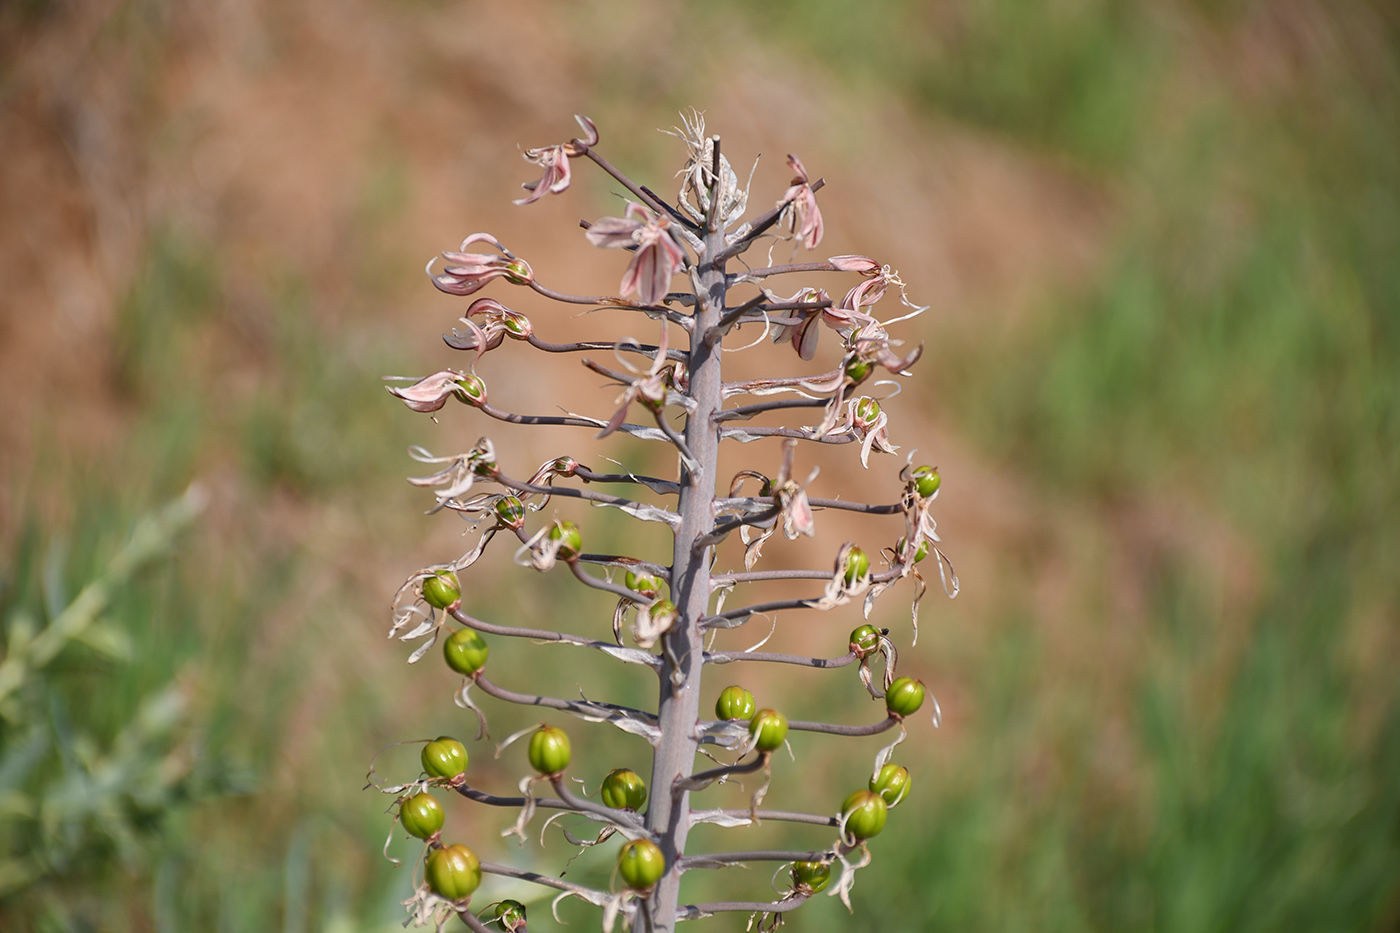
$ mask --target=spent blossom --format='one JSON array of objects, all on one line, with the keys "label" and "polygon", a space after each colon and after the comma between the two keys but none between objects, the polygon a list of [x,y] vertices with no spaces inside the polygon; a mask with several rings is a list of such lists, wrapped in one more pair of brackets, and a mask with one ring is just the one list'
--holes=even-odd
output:
[{"label": "spent blossom", "polygon": [[621,281],[620,290],[623,296],[636,292],[639,301],[644,304],[657,304],[667,295],[671,278],[685,267],[686,256],[684,250],[672,231],[670,217],[664,214],[656,214],[642,205],[629,202],[624,218],[608,217],[600,219],[586,231],[586,237],[593,245],[603,248],[635,248],[634,255]]},{"label": "spent blossom", "polygon": [[526,160],[543,168],[543,175],[538,181],[522,183],[522,188],[532,193],[513,202],[518,205],[525,205],[540,199],[547,193],[561,193],[567,189],[571,181],[570,159],[582,155],[587,148],[597,144],[599,140],[597,128],[590,119],[581,115],[574,116],[586,134],[583,139],[576,138],[567,144],[529,149],[522,154]]},{"label": "spent blossom", "polygon": [[460,320],[467,326],[467,332],[463,333],[454,328],[452,335],[444,335],[444,342],[454,349],[478,351],[478,356],[485,351],[497,348],[506,336],[519,340],[527,340],[533,333],[533,325],[526,316],[506,307],[494,299],[483,297],[475,300]]},{"label": "spent blossom", "polygon": [[423,378],[406,387],[386,386],[388,392],[404,401],[407,407],[416,412],[428,413],[438,411],[454,395],[460,396],[466,391],[465,387],[472,384],[473,377],[460,371],[447,369]]},{"label": "spent blossom", "polygon": [[[458,251],[448,251],[440,254],[445,264],[442,274],[435,274],[432,269],[437,257],[429,261],[425,270],[438,289],[451,295],[464,296],[476,292],[492,280],[504,276],[516,284],[528,284],[533,281],[533,273],[528,263],[514,255],[489,233],[477,232],[462,240]],[[464,252],[470,245],[477,242],[485,242],[495,247],[499,254]]]},{"label": "spent blossom", "polygon": [[821,212],[807,172],[801,161],[795,155],[789,154],[786,161],[796,174],[780,203],[785,206],[786,218],[790,229],[800,240],[806,249],[813,250],[820,244],[823,234],[823,222]]}]

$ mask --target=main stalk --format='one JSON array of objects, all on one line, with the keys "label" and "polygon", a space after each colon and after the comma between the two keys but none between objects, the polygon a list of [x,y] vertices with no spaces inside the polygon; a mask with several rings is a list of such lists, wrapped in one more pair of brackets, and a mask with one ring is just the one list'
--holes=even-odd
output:
[{"label": "main stalk", "polygon": [[695,548],[698,540],[713,530],[718,461],[719,433],[714,416],[722,404],[721,345],[707,341],[705,336],[718,324],[724,308],[726,291],[724,264],[711,260],[725,249],[724,225],[716,216],[704,238],[705,248],[697,269],[697,300],[688,358],[690,394],[697,405],[686,421],[685,440],[695,461],[693,467],[682,466],[678,508],[681,520],[676,533],[670,583],[672,599],[679,611],[678,623],[666,637],[669,647],[662,670],[658,711],[661,739],[654,758],[652,781],[653,795],[646,826],[658,834],[668,869],[648,900],[652,931],[673,931],[679,901],[680,877],[676,859],[683,853],[689,826],[689,791],[673,791],[677,781],[693,773],[697,753],[703,645],[699,622],[708,610],[710,591],[710,548]]}]

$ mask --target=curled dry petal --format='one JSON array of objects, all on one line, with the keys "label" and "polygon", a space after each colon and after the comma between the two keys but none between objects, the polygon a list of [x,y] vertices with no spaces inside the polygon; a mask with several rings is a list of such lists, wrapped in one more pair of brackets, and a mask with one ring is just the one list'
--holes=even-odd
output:
[{"label": "curled dry petal", "polygon": [[856,272],[869,276],[879,273],[882,266],[869,257],[858,255],[843,255],[841,256],[831,257],[827,260],[838,270]]},{"label": "curled dry petal", "polygon": [[543,168],[543,174],[539,180],[522,184],[522,188],[531,192],[526,198],[516,199],[513,203],[520,205],[530,204],[549,193],[560,193],[567,189],[570,183],[571,175],[569,158],[564,145],[526,150],[523,155],[526,160]]},{"label": "curled dry petal", "polygon": [[444,370],[426,377],[406,387],[387,386],[386,390],[391,394],[401,399],[411,410],[419,412],[433,412],[439,410],[460,388],[459,381],[465,378],[467,374],[453,370]]},{"label": "curled dry petal", "polygon": [[787,205],[788,219],[791,231],[798,237],[806,249],[813,250],[820,243],[823,235],[823,222],[816,196],[809,183],[809,176],[800,160],[794,155],[789,154],[787,158],[788,165],[794,170],[795,176],[780,203]]}]

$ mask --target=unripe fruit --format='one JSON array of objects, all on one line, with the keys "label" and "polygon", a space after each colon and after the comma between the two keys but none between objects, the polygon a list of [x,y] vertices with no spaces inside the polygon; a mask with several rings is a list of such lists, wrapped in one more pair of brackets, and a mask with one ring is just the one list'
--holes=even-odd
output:
[{"label": "unripe fruit", "polygon": [[756,713],[750,723],[750,734],[754,736],[756,749],[765,752],[771,752],[782,746],[789,727],[785,716],[775,710],[765,709]]},{"label": "unripe fruit", "polygon": [[531,737],[528,749],[528,761],[534,769],[544,775],[552,775],[560,773],[568,767],[571,757],[571,748],[568,736],[562,729],[551,726],[542,726]]},{"label": "unripe fruit", "polygon": [[845,368],[845,373],[854,383],[858,383],[868,375],[872,368],[872,363],[856,358],[848,363]]},{"label": "unripe fruit", "polygon": [[800,890],[805,888],[814,893],[820,892],[830,883],[830,864],[818,861],[800,861],[793,864],[791,875],[794,885]]},{"label": "unripe fruit", "polygon": [[421,839],[428,839],[441,830],[444,822],[444,812],[438,802],[429,793],[419,793],[406,799],[401,803],[399,814],[401,823],[410,834]]},{"label": "unripe fruit", "polygon": [[875,652],[879,646],[881,631],[871,624],[863,624],[852,631],[849,640],[849,649],[861,659]]},{"label": "unripe fruit", "polygon": [[855,407],[855,414],[858,420],[864,423],[869,424],[874,422],[880,413],[880,406],[876,400],[867,396],[863,396],[859,398]]},{"label": "unripe fruit", "polygon": [[655,625],[661,621],[669,617],[672,618],[677,615],[678,609],[672,601],[664,599],[655,602],[649,609],[649,615]]},{"label": "unripe fruit", "polygon": [[491,913],[493,922],[499,923],[501,927],[507,931],[513,931],[525,925],[526,921],[526,906],[516,900],[507,899],[495,904]]},{"label": "unripe fruit", "polygon": [[461,596],[459,582],[454,572],[445,570],[438,570],[421,582],[420,587],[424,600],[432,607],[438,609],[445,609],[459,601]]},{"label": "unripe fruit", "polygon": [[481,378],[469,373],[456,381],[457,388],[455,393],[460,402],[475,406],[485,402],[487,391],[484,382]]},{"label": "unripe fruit", "polygon": [[447,665],[453,670],[461,674],[470,676],[483,668],[487,660],[489,650],[486,642],[475,629],[465,628],[454,633],[444,642],[443,651]]},{"label": "unripe fruit", "polygon": [[532,273],[528,265],[521,260],[517,259],[507,264],[505,278],[514,285],[528,285],[533,279]]},{"label": "unripe fruit", "polygon": [[[914,562],[917,563],[923,560],[928,554],[929,546],[927,539],[921,539],[919,546],[914,555]],[[902,561],[907,543],[905,537],[901,537],[896,546],[896,554]]]},{"label": "unripe fruit", "polygon": [[925,695],[925,688],[921,682],[909,677],[901,677],[894,681],[886,692],[886,702],[888,711],[894,716],[905,717],[914,714],[922,705]]},{"label": "unripe fruit", "polygon": [[644,572],[640,573],[628,571],[625,577],[625,584],[627,588],[646,596],[653,597],[659,593],[663,584],[659,577]]},{"label": "unripe fruit", "polygon": [[462,844],[457,844],[435,850],[427,857],[425,874],[430,888],[441,897],[454,901],[458,901],[470,896],[480,884],[481,874],[479,859],[471,850]]},{"label": "unripe fruit", "polygon": [[716,716],[722,720],[752,720],[757,709],[755,698],[751,692],[739,685],[732,685],[725,688],[720,694],[716,704]]},{"label": "unripe fruit", "polygon": [[647,798],[647,789],[644,781],[637,773],[629,769],[615,769],[606,776],[602,784],[600,796],[605,805],[614,809],[640,810]]},{"label": "unripe fruit", "polygon": [[883,766],[878,773],[869,783],[869,790],[879,794],[889,806],[893,806],[900,802],[909,792],[911,778],[907,768],[889,762]]},{"label": "unripe fruit", "polygon": [[555,524],[551,529],[548,535],[550,540],[563,541],[558,551],[558,556],[567,560],[576,556],[581,548],[581,535],[576,524],[570,521],[562,521]]},{"label": "unripe fruit", "polygon": [[430,777],[452,779],[463,773],[466,769],[468,762],[468,754],[462,743],[450,737],[444,736],[426,744],[421,754],[421,760],[424,770]]},{"label": "unripe fruit", "polygon": [[918,495],[923,498],[929,498],[937,491],[941,483],[941,479],[936,467],[924,465],[915,469],[912,474]]},{"label": "unripe fruit", "polygon": [[860,579],[868,575],[870,563],[868,555],[860,547],[852,547],[847,554],[844,579],[847,585],[853,585]]},{"label": "unripe fruit", "polygon": [[501,521],[510,527],[517,527],[524,521],[525,511],[523,503],[519,498],[513,495],[503,496],[496,504],[495,511]]},{"label": "unripe fruit", "polygon": [[625,884],[630,888],[640,891],[648,890],[658,882],[665,872],[665,858],[659,847],[648,839],[637,839],[626,844],[621,851],[618,861],[618,870]]},{"label": "unripe fruit", "polygon": [[879,794],[866,790],[857,790],[847,797],[842,808],[846,831],[856,840],[864,840],[872,837],[882,831],[886,823],[888,807],[885,801]]}]

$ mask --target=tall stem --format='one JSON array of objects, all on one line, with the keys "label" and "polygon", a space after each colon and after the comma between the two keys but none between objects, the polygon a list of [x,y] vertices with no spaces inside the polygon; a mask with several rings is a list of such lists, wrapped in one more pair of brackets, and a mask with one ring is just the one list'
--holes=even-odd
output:
[{"label": "tall stem", "polygon": [[699,621],[707,615],[710,593],[710,548],[696,548],[697,542],[714,529],[719,436],[715,415],[722,407],[721,347],[704,339],[723,314],[726,292],[724,263],[714,261],[725,247],[723,223],[715,222],[704,236],[705,249],[696,271],[698,280],[695,320],[688,357],[691,396],[697,405],[687,420],[685,439],[696,466],[682,471],[678,507],[681,521],[676,531],[671,579],[671,598],[680,611],[677,625],[666,637],[669,644],[668,659],[662,670],[658,716],[662,738],[654,757],[652,781],[653,794],[646,825],[657,834],[669,869],[651,895],[648,907],[653,931],[669,933],[675,928],[680,889],[679,857],[684,851],[690,812],[689,791],[675,791],[676,782],[693,771],[699,740],[699,716],[703,639]]}]

